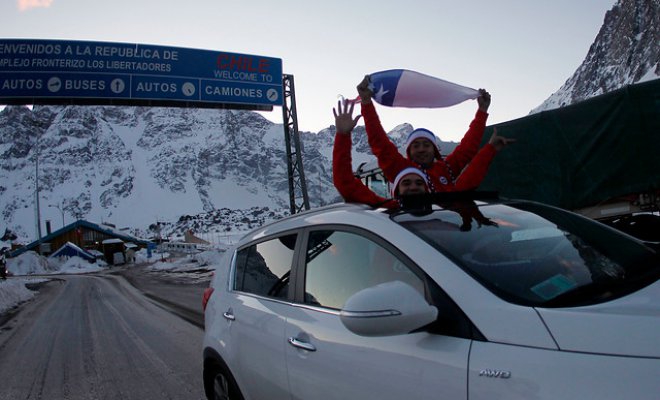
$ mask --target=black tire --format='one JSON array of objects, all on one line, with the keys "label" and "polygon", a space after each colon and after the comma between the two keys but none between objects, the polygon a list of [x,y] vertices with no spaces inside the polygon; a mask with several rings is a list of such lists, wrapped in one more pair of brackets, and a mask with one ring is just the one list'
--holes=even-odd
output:
[{"label": "black tire", "polygon": [[204,386],[206,397],[210,400],[244,400],[236,382],[226,366],[214,361],[206,361],[203,374],[204,380]]}]

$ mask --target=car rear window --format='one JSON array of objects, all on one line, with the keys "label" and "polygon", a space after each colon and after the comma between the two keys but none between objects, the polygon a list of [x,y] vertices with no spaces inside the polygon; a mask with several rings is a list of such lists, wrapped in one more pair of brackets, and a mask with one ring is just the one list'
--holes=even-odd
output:
[{"label": "car rear window", "polygon": [[268,297],[284,298],[288,297],[289,281],[297,235],[293,234],[264,241],[242,249],[237,252],[233,288],[240,291]]}]

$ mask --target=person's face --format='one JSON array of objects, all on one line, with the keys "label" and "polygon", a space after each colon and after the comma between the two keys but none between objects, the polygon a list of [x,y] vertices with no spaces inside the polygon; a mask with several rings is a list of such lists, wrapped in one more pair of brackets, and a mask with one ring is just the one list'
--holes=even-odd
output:
[{"label": "person's face", "polygon": [[409,195],[426,193],[427,191],[426,185],[424,179],[418,175],[414,173],[404,175],[398,184],[398,191],[399,195]]},{"label": "person's face", "polygon": [[409,152],[411,160],[421,165],[425,166],[430,164],[434,161],[435,155],[434,153],[435,147],[428,139],[422,138],[417,138],[410,144],[409,148]]}]

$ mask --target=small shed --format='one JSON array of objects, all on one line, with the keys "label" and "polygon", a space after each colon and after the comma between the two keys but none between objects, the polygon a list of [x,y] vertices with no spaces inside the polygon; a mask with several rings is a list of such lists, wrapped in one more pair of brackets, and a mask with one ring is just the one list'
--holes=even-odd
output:
[{"label": "small shed", "polygon": [[53,253],[49,256],[50,258],[65,257],[71,257],[76,256],[86,260],[90,262],[90,263],[96,261],[96,257],[94,255],[70,242],[66,242],[66,243]]},{"label": "small shed", "polygon": [[115,238],[110,239],[102,240],[102,250],[106,262],[111,265],[120,265],[125,263],[125,247],[124,243],[121,239]]}]

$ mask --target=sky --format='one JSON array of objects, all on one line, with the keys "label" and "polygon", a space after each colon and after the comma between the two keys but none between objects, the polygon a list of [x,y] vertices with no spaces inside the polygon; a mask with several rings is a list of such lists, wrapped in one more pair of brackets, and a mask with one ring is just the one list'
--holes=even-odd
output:
[{"label": "sky", "polygon": [[[409,69],[469,87],[487,89],[492,95],[489,125],[522,117],[561,87],[583,61],[604,20],[605,14],[617,0],[476,0],[465,2],[442,0],[413,0],[405,2],[389,0],[337,1],[281,0],[228,1],[224,0],[194,0],[183,2],[166,2],[162,0],[124,0],[102,1],[76,0],[5,0],[0,3],[0,38],[52,39],[136,43],[250,54],[282,59],[284,73],[293,75],[299,131],[317,132],[334,124],[332,110],[340,96],[356,97],[355,87],[366,74],[391,69]],[[460,141],[477,108],[476,101],[470,100],[459,105],[442,109],[414,109],[377,107],[383,125],[387,132],[403,122],[432,130],[443,141]],[[281,124],[283,119],[281,108],[276,106],[273,111],[261,113],[269,120]]]}]

